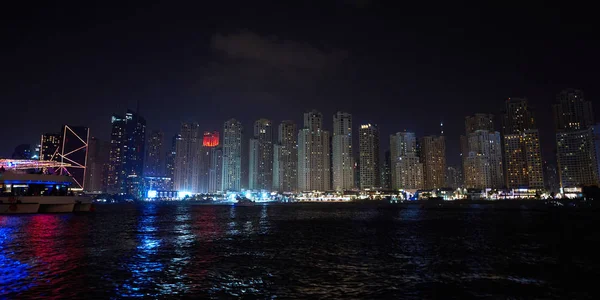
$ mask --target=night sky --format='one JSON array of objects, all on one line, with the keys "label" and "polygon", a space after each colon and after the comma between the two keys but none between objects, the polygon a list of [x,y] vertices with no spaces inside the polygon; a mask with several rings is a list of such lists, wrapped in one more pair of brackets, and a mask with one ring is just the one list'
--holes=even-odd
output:
[{"label": "night sky", "polygon": [[253,120],[265,117],[276,122],[289,118],[301,124],[303,112],[314,108],[324,113],[326,129],[332,129],[332,114],[339,110],[349,111],[354,115],[355,131],[360,123],[377,123],[381,128],[382,150],[389,149],[389,133],[405,130],[414,131],[419,135],[438,134],[440,121],[445,125],[449,165],[459,162],[458,136],[464,133],[464,116],[478,112],[500,114],[507,97],[528,97],[542,133],[544,158],[553,158],[554,140],[550,105],[559,91],[569,87],[582,89],[591,102],[599,97],[599,25],[590,7],[556,6],[537,1],[518,6],[478,6],[468,5],[442,6],[428,2],[421,7],[401,5],[394,1],[321,1],[199,1],[193,6],[178,5],[171,1],[160,4],[141,3],[92,6],[84,2],[45,4],[24,2],[18,7],[4,6],[1,21],[2,45],[0,49],[2,132],[0,140],[0,156],[10,156],[17,143],[38,143],[40,134],[59,130],[62,124],[90,126],[92,135],[107,140],[110,134],[110,116],[141,104],[141,113],[147,120],[149,130],[162,129],[168,138],[176,133],[181,121],[198,121],[204,130],[222,130],[223,122],[232,116],[242,121],[249,136]]}]

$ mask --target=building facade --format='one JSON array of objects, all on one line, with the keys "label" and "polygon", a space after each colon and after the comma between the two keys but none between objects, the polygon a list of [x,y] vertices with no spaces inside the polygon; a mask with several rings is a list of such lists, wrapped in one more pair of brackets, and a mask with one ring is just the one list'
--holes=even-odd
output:
[{"label": "building facade", "polygon": [[560,182],[562,188],[578,187],[588,185],[598,185],[598,160],[594,143],[594,119],[591,100],[586,102],[583,91],[572,89],[566,89],[557,95],[556,102],[553,106],[554,118],[556,129],[557,154],[558,170]]},{"label": "building facade", "polygon": [[252,139],[250,139],[249,168],[249,189],[254,190],[271,190],[273,187],[273,162],[274,158],[273,135],[273,127],[271,121],[266,119],[259,119],[254,124],[254,135]]},{"label": "building facade", "polygon": [[372,189],[381,188],[380,154],[380,150],[379,131],[376,125],[370,124],[364,124],[360,126],[359,133],[359,155],[361,172],[360,170],[360,189]]},{"label": "building facade", "polygon": [[424,170],[424,185],[425,189],[435,189],[445,187],[446,175],[445,136],[427,136],[422,138],[420,143],[421,147],[421,153],[420,158],[423,164]]},{"label": "building facade", "polygon": [[107,177],[110,148],[110,142],[102,141],[92,136],[89,141],[88,146],[87,163],[86,168],[85,191],[92,192],[101,192],[103,193],[107,191]]},{"label": "building facade", "polygon": [[195,123],[181,123],[180,132],[176,142],[174,175],[173,180],[173,185],[175,190],[181,192],[193,193],[193,194],[201,192],[200,185],[200,163],[202,147],[202,134],[200,130],[199,124],[194,122]]},{"label": "building facade", "polygon": [[337,191],[349,190],[354,188],[353,151],[352,120],[352,115],[344,112],[337,112],[333,117],[332,155],[332,165],[333,189]]},{"label": "building facade", "polygon": [[390,150],[392,174],[392,188],[396,190],[402,189],[405,190],[415,190],[424,188],[423,164],[420,161],[417,149],[417,142],[415,134],[411,132],[399,132],[390,136]]},{"label": "building facade", "polygon": [[200,193],[208,193],[211,191],[210,186],[211,169],[212,159],[212,155],[216,152],[212,150],[220,145],[220,136],[218,131],[205,131],[203,134],[201,149],[200,166],[199,189]]},{"label": "building facade", "polygon": [[469,151],[464,168],[465,172],[465,184],[467,188],[501,188],[505,185],[504,180],[502,156],[501,137],[499,132],[492,132],[485,130],[477,130],[468,135],[468,143]]},{"label": "building facade", "polygon": [[273,179],[273,188],[278,191],[283,192],[293,192],[297,191],[297,185],[298,181],[297,174],[298,157],[297,134],[297,126],[291,121],[283,121],[278,128],[278,141],[274,148]]},{"label": "building facade", "polygon": [[155,130],[150,133],[148,140],[148,144],[146,157],[145,164],[145,170],[144,175],[150,177],[159,177],[164,175],[163,161],[164,163],[163,154],[164,154],[163,149],[164,134],[160,130]]},{"label": "building facade", "polygon": [[304,128],[299,131],[298,138],[298,188],[302,191],[326,191],[331,189],[330,149],[330,137],[328,131],[323,130],[323,118],[320,112],[314,110],[304,114]]},{"label": "building facade", "polygon": [[62,134],[54,133],[47,133],[42,135],[41,139],[39,159],[42,160],[55,160],[55,157],[58,157],[59,152],[62,141]]},{"label": "building facade", "polygon": [[541,149],[538,130],[535,127],[535,121],[531,110],[526,99],[522,98],[509,98],[506,102],[506,109],[503,120],[503,130],[504,137],[503,142],[506,173],[506,186],[509,188],[533,188],[540,189],[544,187]]},{"label": "building facade", "polygon": [[230,119],[224,123],[223,138],[223,152],[222,175],[222,191],[241,191],[241,178],[242,156],[242,126],[240,122],[235,119]]},{"label": "building facade", "polygon": [[208,193],[216,193],[222,190],[222,172],[223,154],[223,150],[221,146],[219,146],[210,148],[211,153],[210,156],[211,161],[209,171],[209,186]]}]

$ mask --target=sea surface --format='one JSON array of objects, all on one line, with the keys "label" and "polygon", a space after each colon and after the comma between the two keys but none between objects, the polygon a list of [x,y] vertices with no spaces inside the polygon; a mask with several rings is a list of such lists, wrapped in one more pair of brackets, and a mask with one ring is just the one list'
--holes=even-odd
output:
[{"label": "sea surface", "polygon": [[93,214],[47,214],[16,216],[0,215],[0,299],[122,298],[127,297],[163,298],[234,298],[261,299],[284,298],[318,299],[355,298],[369,299],[492,298],[598,298],[600,277],[600,216],[594,213],[558,211],[540,212],[476,210],[442,211],[341,203],[337,204],[303,204],[244,207],[177,204],[140,204],[100,205]]}]

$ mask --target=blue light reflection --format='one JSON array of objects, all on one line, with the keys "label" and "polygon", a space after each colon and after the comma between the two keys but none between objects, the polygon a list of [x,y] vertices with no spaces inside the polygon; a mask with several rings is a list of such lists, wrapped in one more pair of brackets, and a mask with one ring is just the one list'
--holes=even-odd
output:
[{"label": "blue light reflection", "polygon": [[23,284],[23,282],[27,282],[29,266],[11,257],[14,256],[14,252],[9,252],[8,248],[8,244],[13,242],[13,238],[14,224],[10,224],[12,220],[16,220],[16,217],[8,217],[0,216],[0,296],[19,293],[27,290],[33,286],[33,284]]},{"label": "blue light reflection", "polygon": [[158,296],[154,289],[157,277],[158,279],[165,266],[158,260],[158,254],[161,241],[157,236],[158,232],[156,225],[156,214],[157,206],[154,204],[149,204],[144,206],[142,213],[139,217],[137,229],[137,236],[138,244],[136,248],[136,252],[130,262],[127,266],[127,270],[130,272],[131,278],[125,281],[123,285],[118,288],[119,295],[123,297],[154,297]]}]

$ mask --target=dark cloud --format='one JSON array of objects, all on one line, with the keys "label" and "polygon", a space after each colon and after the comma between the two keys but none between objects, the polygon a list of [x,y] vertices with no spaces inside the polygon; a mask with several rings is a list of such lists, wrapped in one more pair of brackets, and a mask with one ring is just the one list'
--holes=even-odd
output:
[{"label": "dark cloud", "polygon": [[212,37],[211,46],[214,50],[223,54],[228,58],[241,60],[245,62],[255,62],[263,64],[267,67],[279,69],[315,70],[320,71],[336,67],[348,56],[347,52],[339,50],[323,50],[309,44],[288,40],[278,38],[274,36],[265,37],[248,31],[227,35],[217,34]]},{"label": "dark cloud", "polygon": [[232,34],[216,34],[212,36],[210,45],[214,56],[210,63],[204,67],[200,81],[200,86],[203,94],[207,94],[215,102],[220,104],[229,103],[234,103],[238,106],[254,107],[259,109],[263,106],[271,106],[276,103],[305,101],[314,97],[322,86],[331,86],[341,75],[349,55],[345,50],[320,48],[311,44],[270,36],[264,36],[248,31],[243,31]]}]

